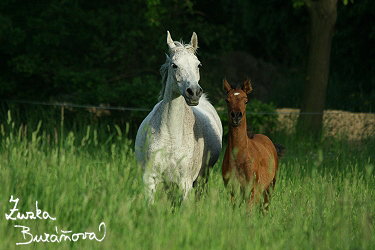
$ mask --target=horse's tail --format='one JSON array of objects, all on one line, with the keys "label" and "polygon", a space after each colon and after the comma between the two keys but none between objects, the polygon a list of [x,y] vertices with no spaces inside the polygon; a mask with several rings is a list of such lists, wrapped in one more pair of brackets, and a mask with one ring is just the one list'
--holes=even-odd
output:
[{"label": "horse's tail", "polygon": [[286,152],[286,148],[280,144],[274,143],[275,149],[276,147],[277,154],[279,159],[283,157],[284,156]]}]

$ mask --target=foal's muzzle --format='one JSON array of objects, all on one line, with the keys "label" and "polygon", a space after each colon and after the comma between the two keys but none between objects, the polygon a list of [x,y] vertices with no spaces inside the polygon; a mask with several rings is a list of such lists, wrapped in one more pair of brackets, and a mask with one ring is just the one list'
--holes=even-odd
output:
[{"label": "foal's muzzle", "polygon": [[237,112],[231,111],[230,113],[232,124],[232,125],[236,127],[240,125],[242,120],[243,115],[242,112]]},{"label": "foal's muzzle", "polygon": [[199,104],[199,100],[203,93],[203,92],[202,88],[198,85],[199,86],[191,87],[186,88],[185,93],[185,99],[188,105],[191,106],[195,106]]}]

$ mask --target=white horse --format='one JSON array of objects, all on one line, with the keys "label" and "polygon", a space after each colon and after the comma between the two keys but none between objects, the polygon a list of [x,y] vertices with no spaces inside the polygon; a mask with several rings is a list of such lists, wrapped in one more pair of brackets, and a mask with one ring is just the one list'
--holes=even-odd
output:
[{"label": "white horse", "polygon": [[201,87],[198,83],[200,79],[199,70],[201,64],[195,54],[198,47],[198,40],[195,31],[189,44],[184,44],[172,40],[169,32],[167,30],[167,39],[170,55],[166,55],[166,62],[161,67],[160,72],[162,76],[162,89],[159,97],[159,101],[141,124],[137,133],[135,144],[135,151],[137,160],[142,166],[144,172],[143,179],[150,202],[153,202],[153,195],[157,185],[165,178],[170,182],[178,184],[183,191],[183,199],[187,195],[198,175],[205,176],[207,166],[213,166],[216,162],[222,149],[222,125],[219,117],[215,109],[206,98]]}]

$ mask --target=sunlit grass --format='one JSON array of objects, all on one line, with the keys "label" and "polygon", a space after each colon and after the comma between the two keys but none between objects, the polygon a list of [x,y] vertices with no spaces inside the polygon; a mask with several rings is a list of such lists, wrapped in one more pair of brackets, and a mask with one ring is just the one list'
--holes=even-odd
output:
[{"label": "sunlit grass", "polygon": [[[367,141],[358,146],[342,141],[329,140],[317,145],[306,141],[275,135],[276,140],[287,147],[288,153],[281,161],[276,185],[268,212],[263,213],[256,208],[250,213],[246,206],[232,206],[221,178],[221,157],[211,173],[208,183],[198,196],[193,191],[187,200],[181,204],[172,200],[162,188],[158,189],[154,205],[148,205],[144,196],[141,170],[137,166],[131,141],[115,126],[106,127],[109,137],[102,139],[101,131],[91,126],[81,133],[65,132],[62,142],[60,132],[44,129],[43,122],[33,128],[34,135],[24,136],[24,130],[10,119],[1,125],[0,172],[1,193],[0,198],[0,224],[1,248],[6,249],[18,249],[17,243],[29,241],[30,235],[24,238],[18,225],[29,227],[32,235],[54,234],[61,235],[61,230],[75,233],[94,232],[100,240],[103,236],[103,231],[99,232],[99,224],[104,221],[107,234],[102,242],[87,239],[74,242],[66,241],[58,243],[32,243],[22,248],[49,249],[187,249],[371,249],[375,247],[375,208],[374,159],[372,153],[375,143]],[[19,199],[18,208],[20,213],[35,212],[37,200],[38,208],[48,213],[57,220],[5,220],[5,214],[9,214],[15,203],[9,203],[11,195]]]}]

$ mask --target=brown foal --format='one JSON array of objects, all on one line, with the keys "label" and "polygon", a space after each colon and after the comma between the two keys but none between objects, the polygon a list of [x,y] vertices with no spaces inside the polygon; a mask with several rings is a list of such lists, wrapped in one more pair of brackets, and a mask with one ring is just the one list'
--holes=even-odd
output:
[{"label": "brown foal", "polygon": [[273,190],[276,180],[276,174],[278,167],[278,153],[273,143],[267,136],[260,134],[255,134],[249,137],[247,133],[246,116],[246,105],[248,101],[247,95],[252,89],[249,78],[245,81],[243,87],[237,86],[235,89],[230,86],[226,79],[223,80],[223,89],[226,95],[226,99],[228,110],[228,123],[229,128],[228,137],[228,144],[226,149],[222,166],[222,173],[224,182],[227,187],[228,181],[234,181],[239,183],[242,191],[251,190],[251,196],[249,197],[248,204],[251,205],[260,201],[262,193],[264,194],[264,204],[267,210],[271,192]]}]

